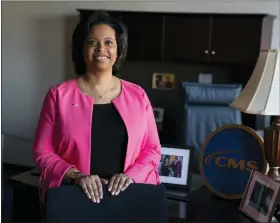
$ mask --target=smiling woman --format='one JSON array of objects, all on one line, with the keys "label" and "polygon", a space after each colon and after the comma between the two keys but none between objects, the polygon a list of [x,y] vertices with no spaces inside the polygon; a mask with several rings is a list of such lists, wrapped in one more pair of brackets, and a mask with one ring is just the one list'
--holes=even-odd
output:
[{"label": "smiling woman", "polygon": [[124,25],[112,18],[105,11],[100,11],[90,17],[88,21],[79,23],[74,31],[72,41],[72,57],[76,70],[77,78],[64,82],[52,87],[46,95],[36,133],[33,150],[37,166],[41,169],[44,182],[44,188],[57,187],[64,183],[78,184],[87,196],[94,202],[99,203],[103,197],[102,184],[108,184],[108,189],[112,195],[117,195],[132,183],[159,184],[159,176],[157,168],[161,157],[161,148],[152,107],[144,90],[139,86],[113,76],[120,68],[126,56],[127,46],[127,31]]},{"label": "smiling woman", "polygon": [[[125,25],[114,19],[109,16],[106,12],[102,11],[98,11],[92,15],[86,22],[82,21],[78,24],[73,34],[72,41],[72,58],[76,69],[76,73],[80,75],[84,75],[87,71],[86,62],[84,58],[84,52],[85,47],[89,49],[85,51],[91,56],[90,51],[94,49],[94,45],[99,46],[96,44],[103,44],[107,46],[110,46],[108,50],[112,49],[111,50],[113,55],[105,55],[108,56],[114,56],[111,61],[114,61],[112,68],[113,68],[113,74],[117,73],[119,70],[126,57],[127,51],[127,39],[128,35]],[[92,36],[95,34],[106,34],[109,36]],[[99,29],[94,34],[94,28]],[[103,42],[106,41],[106,43]]]}]

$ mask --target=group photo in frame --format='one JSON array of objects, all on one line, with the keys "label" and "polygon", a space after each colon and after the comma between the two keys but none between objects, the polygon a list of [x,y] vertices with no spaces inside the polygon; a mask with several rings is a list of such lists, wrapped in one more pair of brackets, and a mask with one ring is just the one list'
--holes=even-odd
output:
[{"label": "group photo in frame", "polygon": [[246,215],[255,221],[259,223],[270,223],[274,215],[275,210],[276,206],[279,202],[279,195],[280,183],[269,177],[263,173],[255,170],[252,170],[240,206],[239,210]]},{"label": "group photo in frame", "polygon": [[167,187],[178,188],[186,188],[190,185],[191,177],[191,166],[192,166],[191,162],[193,153],[192,151],[192,147],[184,146],[171,146],[163,145],[161,149],[162,153],[161,159],[159,164],[158,169],[159,174],[161,183],[164,183]]}]

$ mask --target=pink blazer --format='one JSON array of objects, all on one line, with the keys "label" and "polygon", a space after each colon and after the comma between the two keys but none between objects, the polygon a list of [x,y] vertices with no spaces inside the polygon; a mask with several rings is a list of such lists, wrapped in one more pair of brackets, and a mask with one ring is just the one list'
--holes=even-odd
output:
[{"label": "pink blazer", "polygon": [[[45,187],[60,187],[64,175],[69,168],[75,167],[82,172],[88,174],[90,173],[91,130],[92,118],[92,112],[94,104],[93,98],[82,93],[78,87],[76,79],[71,79],[51,88],[46,95],[44,101],[36,132],[33,149],[36,165],[42,170]],[[137,183],[160,184],[157,168],[161,157],[161,148],[153,111],[149,100],[143,89],[138,85],[122,80],[121,79],[122,90],[119,96],[112,101],[125,123],[128,135],[128,140],[126,157],[123,172],[129,176]]]}]

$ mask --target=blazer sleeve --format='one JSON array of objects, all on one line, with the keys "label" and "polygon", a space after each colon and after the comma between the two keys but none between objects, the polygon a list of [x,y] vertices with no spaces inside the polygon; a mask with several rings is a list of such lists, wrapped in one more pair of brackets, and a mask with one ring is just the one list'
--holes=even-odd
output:
[{"label": "blazer sleeve", "polygon": [[[145,141],[144,145],[140,152],[139,156],[135,162],[125,173],[127,175],[133,179],[135,183],[145,183],[145,181],[151,172],[157,171],[158,167],[161,157],[161,148],[160,141],[157,128],[153,111],[150,101],[147,95],[143,89],[139,86],[146,113],[147,125]],[[159,184],[159,179],[158,182]]]},{"label": "blazer sleeve", "polygon": [[38,124],[35,135],[35,138],[33,146],[33,152],[35,160],[36,166],[41,169],[44,175],[44,180],[54,185],[60,185],[65,174],[67,170],[74,166],[68,163],[64,160],[56,153],[54,145],[55,120],[56,116],[56,102],[57,104],[56,95],[56,88],[51,88],[47,93],[44,100]]}]

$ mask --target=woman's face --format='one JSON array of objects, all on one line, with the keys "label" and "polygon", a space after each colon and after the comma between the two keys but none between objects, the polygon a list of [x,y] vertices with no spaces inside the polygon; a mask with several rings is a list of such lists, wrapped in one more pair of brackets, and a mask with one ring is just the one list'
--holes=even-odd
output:
[{"label": "woman's face", "polygon": [[95,71],[106,71],[111,69],[116,61],[117,57],[117,48],[116,35],[114,29],[108,25],[104,24],[100,24],[92,27],[85,42],[84,52],[84,56],[86,64],[88,69]]}]

